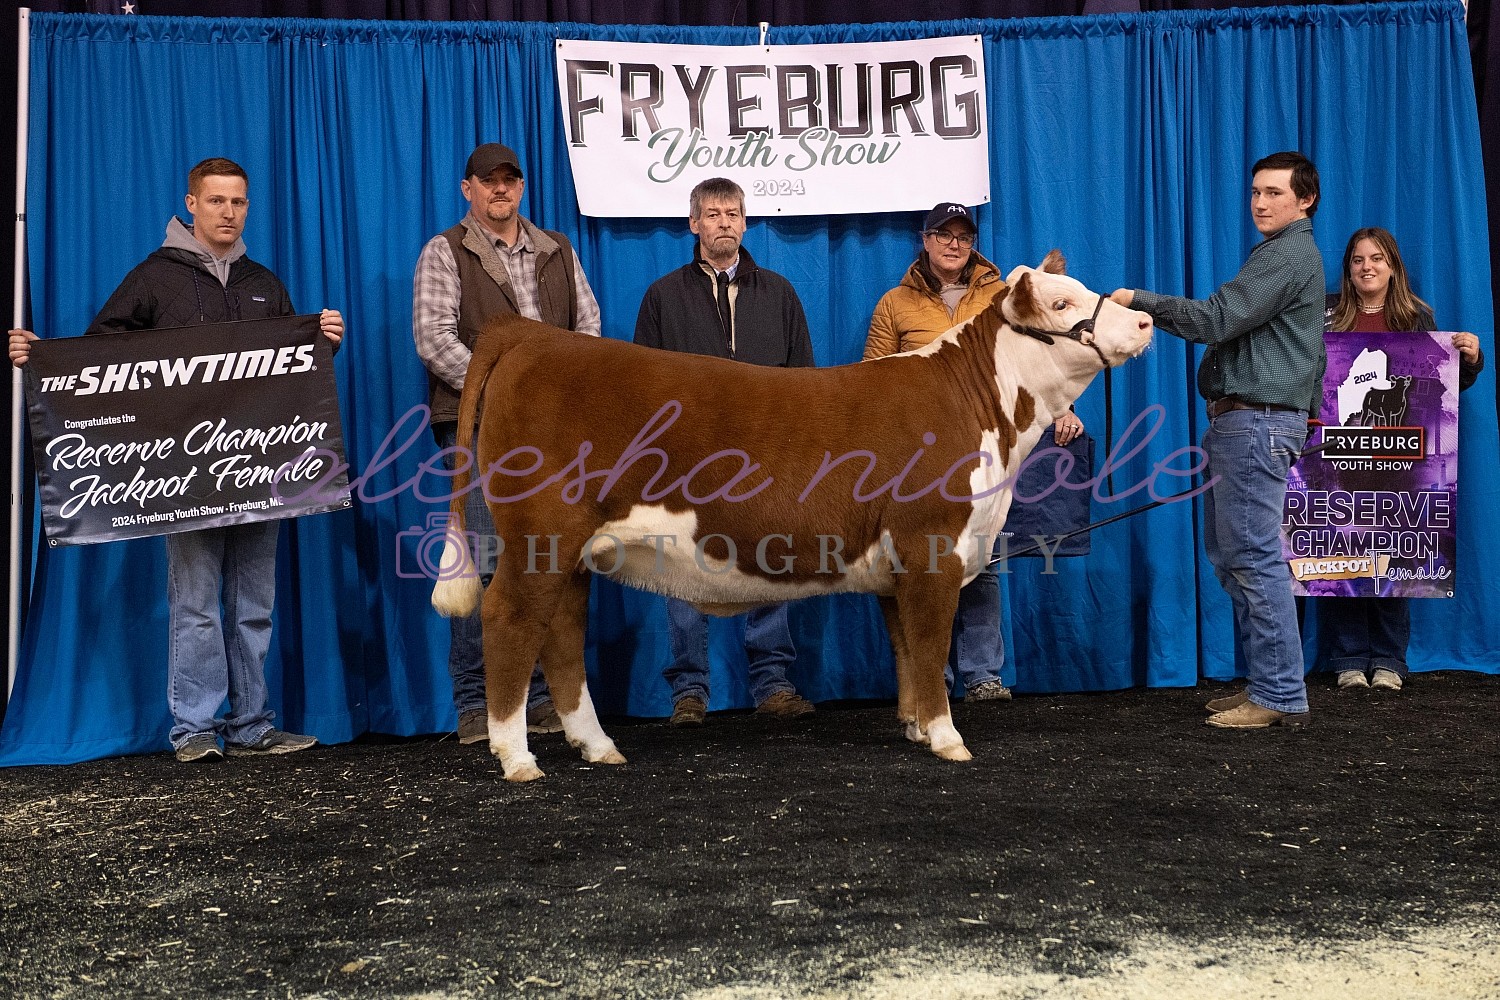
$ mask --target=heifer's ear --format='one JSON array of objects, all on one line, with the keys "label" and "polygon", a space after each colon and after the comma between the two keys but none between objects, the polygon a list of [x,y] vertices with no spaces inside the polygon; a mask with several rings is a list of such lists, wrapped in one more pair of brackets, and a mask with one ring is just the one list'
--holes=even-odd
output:
[{"label": "heifer's ear", "polygon": [[1043,272],[1062,275],[1066,274],[1066,259],[1058,249],[1052,249],[1045,257],[1039,268]]},{"label": "heifer's ear", "polygon": [[1038,304],[1031,274],[1027,271],[1017,280],[1009,285],[1009,292],[1005,302],[1004,312],[1012,322],[1026,326],[1036,325],[1045,319],[1045,313]]}]

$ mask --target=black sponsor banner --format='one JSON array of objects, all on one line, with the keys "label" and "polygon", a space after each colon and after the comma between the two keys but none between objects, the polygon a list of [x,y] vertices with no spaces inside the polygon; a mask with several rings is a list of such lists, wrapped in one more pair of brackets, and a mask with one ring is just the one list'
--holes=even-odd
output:
[{"label": "black sponsor banner", "polygon": [[23,371],[48,544],[86,544],[298,516],[350,506],[330,342],[320,333],[317,315],[36,341]]}]

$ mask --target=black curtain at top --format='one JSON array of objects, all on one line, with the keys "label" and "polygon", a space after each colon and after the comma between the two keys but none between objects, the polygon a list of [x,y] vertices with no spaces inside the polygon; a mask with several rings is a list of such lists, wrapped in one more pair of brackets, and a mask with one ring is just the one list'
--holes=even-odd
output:
[{"label": "black curtain at top", "polygon": [[[815,0],[132,0],[139,11],[150,14],[182,16],[291,17],[356,19],[569,21],[598,24],[750,25],[764,21],[777,25],[806,25],[965,18],[1001,18],[1082,14],[1085,0]],[[124,0],[52,0],[32,4],[33,9],[72,12],[116,11]],[[1107,9],[1150,10],[1168,5],[1131,3]]]},{"label": "black curtain at top", "polygon": [[[337,18],[341,19],[570,21],[597,24],[746,25],[764,21],[777,26],[987,18],[1045,17],[1100,13],[1286,6],[1284,0],[1007,0],[128,0],[139,13],[176,16]],[[39,0],[28,5],[37,10],[79,13],[117,13],[127,0]],[[1488,7],[1487,0],[1469,5]],[[1365,0],[1331,0],[1335,2],[1361,2]]]}]

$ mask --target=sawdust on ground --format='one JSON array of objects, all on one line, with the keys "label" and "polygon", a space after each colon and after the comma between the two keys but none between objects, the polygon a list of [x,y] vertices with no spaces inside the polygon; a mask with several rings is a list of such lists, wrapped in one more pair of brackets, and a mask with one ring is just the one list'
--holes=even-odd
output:
[{"label": "sawdust on ground", "polygon": [[[891,1000],[910,997],[925,1000],[1166,1000],[1170,998],[1233,998],[1237,1000],[1458,1000],[1500,998],[1500,928],[1482,923],[1440,928],[1426,928],[1361,940],[1299,942],[1286,938],[1221,940],[1193,945],[1167,939],[1141,940],[1109,969],[1096,976],[1057,975],[1030,971],[966,971],[965,955],[899,956],[858,984],[788,991],[788,983],[771,986],[725,985],[686,994],[687,1000]],[[990,963],[976,955],[974,965]]]}]

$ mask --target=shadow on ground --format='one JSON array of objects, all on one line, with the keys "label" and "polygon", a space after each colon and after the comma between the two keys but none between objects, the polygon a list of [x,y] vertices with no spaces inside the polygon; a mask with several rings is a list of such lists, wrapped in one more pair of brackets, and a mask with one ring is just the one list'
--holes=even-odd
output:
[{"label": "shadow on ground", "polygon": [[534,743],[545,780],[509,786],[483,747],[461,747],[451,738],[343,745],[272,759],[187,767],[164,755],[0,772],[0,992],[7,996],[338,997],[462,996],[659,997],[741,986],[774,995],[850,991],[901,961],[961,954],[964,963],[1052,976],[1098,976],[1128,959],[1137,942],[1154,937],[1192,943],[1251,933],[1296,940],[1368,938],[1384,927],[1496,926],[1500,677],[1444,672],[1414,677],[1402,694],[1313,688],[1314,725],[1302,731],[1227,732],[1204,726],[1201,703],[1228,688],[1048,697],[954,708],[975,761],[950,765],[901,739],[890,705],[832,705],[793,723],[718,714],[696,732],[621,720],[607,726],[630,763],[622,768],[585,765],[558,735]]}]

